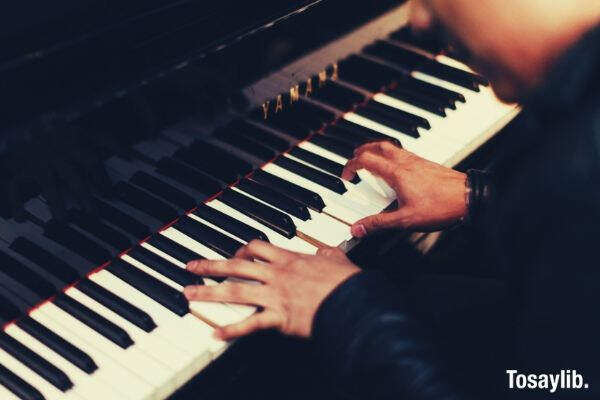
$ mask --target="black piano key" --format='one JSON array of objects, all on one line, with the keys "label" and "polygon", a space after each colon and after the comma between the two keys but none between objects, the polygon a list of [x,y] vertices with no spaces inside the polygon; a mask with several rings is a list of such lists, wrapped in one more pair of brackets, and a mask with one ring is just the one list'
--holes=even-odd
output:
[{"label": "black piano key", "polygon": [[427,119],[402,110],[400,110],[382,103],[377,102],[371,99],[364,107],[379,114],[391,119],[395,121],[399,121],[407,124],[413,126],[421,127],[425,129],[430,129],[430,124]]},{"label": "black piano key", "polygon": [[385,41],[377,41],[377,42],[368,46],[363,49],[363,53],[386,60],[403,68],[409,71],[412,71],[416,69],[421,65],[429,61],[429,58],[423,55],[407,49]]},{"label": "black piano key", "polygon": [[161,257],[142,247],[138,246],[131,250],[128,255],[152,269],[170,279],[181,286],[196,285],[200,285],[204,284],[203,278],[177,266]]},{"label": "black piano key", "polygon": [[0,332],[0,347],[10,354],[50,383],[63,392],[73,387],[73,383],[65,373],[12,337],[4,332]]},{"label": "black piano key", "polygon": [[400,29],[390,34],[390,37],[398,41],[412,45],[418,48],[424,49],[431,53],[435,54],[439,53],[443,49],[444,43],[441,39],[440,35],[421,33],[415,33],[410,26],[405,26]]},{"label": "black piano key", "polygon": [[[360,136],[364,137],[368,141],[388,141],[400,146],[401,145],[400,141],[394,138],[371,129],[343,119],[339,119],[334,125],[330,126],[340,130]],[[327,135],[329,128],[325,130],[324,134]]]},{"label": "black piano key", "polygon": [[412,105],[440,116],[442,117],[446,117],[446,113],[445,109],[447,106],[443,105],[438,102],[432,102],[431,99],[426,98],[411,91],[404,90],[399,87],[385,90],[385,94],[389,95],[389,96],[405,102]]},{"label": "black piano key", "polygon": [[21,316],[22,312],[11,302],[9,298],[1,294],[0,295],[0,324],[4,325],[12,321]]},{"label": "black piano key", "polygon": [[448,89],[414,78],[411,76],[406,76],[403,80],[398,83],[398,87],[406,89],[410,89],[414,91],[432,96],[434,98],[450,102],[456,102],[456,101],[464,103],[466,100],[463,94],[452,90]]},{"label": "black piano key", "polygon": [[55,287],[43,277],[4,253],[0,252],[0,271],[16,281],[37,295],[43,300],[52,296],[57,292],[57,288]]},{"label": "black piano key", "polygon": [[156,326],[155,322],[152,320],[151,316],[110,291],[88,279],[84,279],[76,285],[79,290],[130,322],[147,332],[151,332]]},{"label": "black piano key", "polygon": [[0,364],[0,384],[4,386],[18,397],[23,400],[44,400],[43,395],[35,388],[18,376],[4,366]]},{"label": "black piano key", "polygon": [[229,124],[227,128],[240,134],[250,138],[255,141],[264,145],[278,152],[282,152],[286,150],[290,147],[290,143],[271,132],[246,121],[241,120],[237,120]]},{"label": "black piano key", "polygon": [[350,131],[348,131],[335,125],[330,125],[323,130],[322,134],[326,136],[334,138],[345,143],[354,148],[358,147],[372,140],[363,136]]},{"label": "black piano key", "polygon": [[443,64],[415,52],[384,41],[378,41],[377,43],[366,47],[363,51],[368,54],[385,59],[400,66],[408,69],[412,71],[419,71],[466,88],[475,91],[479,91],[479,84],[486,84],[485,80],[479,76],[466,71]]},{"label": "black piano key", "polygon": [[253,167],[249,162],[243,160],[211,143],[198,140],[193,143],[189,148],[189,155],[194,159],[185,161],[195,166],[194,162],[196,162],[198,166],[207,166],[207,171],[226,169],[240,177],[247,174],[252,171]]},{"label": "black piano key", "polygon": [[[192,213],[195,215],[213,224],[234,235],[247,242],[257,239],[257,240],[270,241],[264,233],[257,229],[235,219],[221,212],[206,205],[202,204]],[[245,182],[244,178],[241,182]]]},{"label": "black piano key", "polygon": [[345,111],[349,110],[365,101],[366,97],[362,93],[336,83],[331,81],[324,86],[315,91],[313,95],[314,98],[324,103]]},{"label": "black piano key", "polygon": [[313,209],[321,212],[326,205],[320,195],[310,190],[294,184],[276,176],[262,170],[256,170],[250,178],[250,179],[269,187],[274,190],[293,198]]},{"label": "black piano key", "polygon": [[83,214],[83,213],[76,212],[71,215],[70,222],[74,225],[105,243],[120,251],[127,249],[131,246],[131,242],[129,238],[112,227],[106,224],[95,216]]},{"label": "black piano key", "polygon": [[99,368],[92,358],[86,353],[46,327],[30,317],[25,317],[16,322],[19,327],[66,359],[86,373],[91,374]]},{"label": "black piano key", "polygon": [[201,223],[188,218],[183,218],[175,224],[174,227],[175,228],[193,239],[199,242],[225,257],[229,258],[233,257],[239,248],[244,244],[216,230]]},{"label": "black piano key", "polygon": [[377,92],[403,78],[406,73],[395,70],[382,64],[359,56],[353,55],[343,60],[339,63],[340,67],[340,78],[372,92]]},{"label": "black piano key", "polygon": [[221,141],[246,152],[261,160],[263,163],[271,160],[276,157],[276,152],[260,143],[254,140],[232,131],[227,131],[223,130],[215,133],[215,135],[219,141]]},{"label": "black piano key", "polygon": [[202,154],[195,154],[191,149],[180,149],[174,154],[174,158],[202,172],[207,175],[212,177],[226,184],[229,184],[237,180],[241,175],[232,165],[224,164],[220,164],[217,166],[211,158],[206,157]]},{"label": "black piano key", "polygon": [[55,220],[49,220],[44,227],[44,234],[45,236],[95,264],[100,265],[109,260],[111,256],[108,251],[84,235],[62,222]]},{"label": "black piano key", "polygon": [[101,200],[97,200],[95,204],[99,216],[109,222],[138,239],[146,238],[150,233],[150,228],[141,222],[110,204]]},{"label": "black piano key", "polygon": [[293,109],[297,113],[308,117],[313,115],[317,121],[324,123],[328,123],[333,121],[336,117],[335,113],[325,109],[318,105],[309,102],[303,99],[301,99],[293,105]]},{"label": "black piano key", "polygon": [[295,161],[289,158],[283,156],[274,161],[275,164],[287,170],[295,173],[334,192],[340,194],[344,194],[347,190],[342,180],[337,177],[332,176],[301,163]]},{"label": "black piano key", "polygon": [[301,120],[297,118],[296,119],[286,118],[279,115],[271,116],[267,121],[263,122],[266,125],[276,129],[281,132],[296,139],[301,140],[308,136],[315,129],[307,124],[303,124]]},{"label": "black piano key", "polygon": [[340,156],[345,158],[350,159],[354,157],[354,148],[346,143],[335,138],[325,136],[321,135],[315,135],[308,140],[312,143]]},{"label": "black piano key", "polygon": [[293,238],[296,234],[296,226],[289,216],[271,207],[267,206],[231,189],[226,189],[217,199],[237,210],[252,218],[289,239]]},{"label": "black piano key", "polygon": [[484,84],[487,82],[482,78],[470,72],[431,60],[418,67],[420,71],[471,90],[476,92],[480,92],[479,85]]},{"label": "black piano key", "polygon": [[18,237],[10,246],[10,248],[20,255],[41,267],[53,275],[66,284],[72,283],[79,279],[80,275],[75,268],[72,267],[62,260],[25,237]]},{"label": "black piano key", "polygon": [[130,182],[135,185],[176,206],[186,211],[192,209],[196,204],[194,198],[154,176],[142,171],[138,171],[131,177]]},{"label": "black piano key", "polygon": [[178,217],[177,211],[172,207],[166,203],[136,187],[125,182],[120,182],[115,185],[114,190],[115,196],[120,200],[134,208],[164,223],[170,222]]},{"label": "black piano key", "polygon": [[[430,108],[439,107],[445,112],[445,108],[456,109],[456,100],[430,93],[410,87],[410,85],[405,85],[405,80],[404,80],[393,88],[386,91],[387,96],[392,94],[390,93],[395,93],[397,98],[404,97],[412,102],[406,101],[414,105],[413,103],[420,103]],[[424,109],[424,107],[419,107]]]},{"label": "black piano key", "polygon": [[[291,127],[301,127],[307,132],[319,129],[325,122],[323,119],[319,118],[318,114],[314,114],[302,108],[297,103],[282,112],[271,116],[265,123],[276,126],[285,128],[287,123]],[[278,120],[280,124],[276,124]]]},{"label": "black piano key", "polygon": [[[343,171],[344,165],[338,163],[321,156],[298,147],[296,147],[289,152],[289,154],[304,161],[324,170],[338,177],[341,177]],[[360,178],[356,176],[351,182],[355,184],[360,183]]]},{"label": "black piano key", "polygon": [[420,136],[416,125],[412,124],[406,122],[401,119],[395,118],[384,113],[377,109],[364,107],[353,111],[357,114],[361,116],[381,124],[415,138],[419,138]]},{"label": "black piano key", "polygon": [[[157,172],[171,179],[196,190],[201,193],[205,194],[207,198],[214,195],[222,190],[224,184],[210,176],[186,164],[171,158],[162,158],[157,164]],[[199,201],[206,200],[204,199],[196,199]]]},{"label": "black piano key", "polygon": [[147,240],[148,244],[179,261],[186,264],[191,261],[196,260],[203,259],[205,258],[201,255],[160,234],[156,234]]},{"label": "black piano key", "polygon": [[238,183],[237,187],[247,193],[302,220],[305,221],[309,220],[311,217],[307,207],[303,204],[264,185],[247,179],[244,179]]},{"label": "black piano key", "polygon": [[186,315],[189,311],[189,305],[187,300],[182,293],[178,291],[120,259],[115,259],[107,268],[107,270],[144,293],[175,314],[181,316]]},{"label": "black piano key", "polygon": [[59,294],[53,299],[53,303],[75,318],[111,341],[120,347],[125,349],[134,344],[127,332],[104,317],[98,314],[84,305],[64,294]]}]

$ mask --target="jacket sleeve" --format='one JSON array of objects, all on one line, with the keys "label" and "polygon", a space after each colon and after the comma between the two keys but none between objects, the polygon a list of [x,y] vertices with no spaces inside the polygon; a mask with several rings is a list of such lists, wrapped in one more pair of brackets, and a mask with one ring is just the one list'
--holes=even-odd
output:
[{"label": "jacket sleeve", "polygon": [[322,363],[337,390],[353,398],[386,399],[442,400],[461,399],[447,383],[439,361],[435,359],[434,352],[423,332],[414,320],[407,315],[402,299],[398,294],[398,289],[387,280],[383,274],[372,272],[363,272],[353,276],[336,289],[322,304],[315,318],[313,329],[313,337],[317,345]]}]

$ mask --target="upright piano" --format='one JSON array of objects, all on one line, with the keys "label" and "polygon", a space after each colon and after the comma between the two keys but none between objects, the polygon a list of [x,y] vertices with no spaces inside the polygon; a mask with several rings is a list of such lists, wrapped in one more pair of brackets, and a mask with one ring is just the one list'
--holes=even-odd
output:
[{"label": "upright piano", "polygon": [[187,302],[181,292],[189,284],[220,285],[224,281],[187,273],[185,263],[196,258],[225,259],[250,240],[261,239],[294,251],[312,253],[322,246],[338,246],[347,251],[362,245],[351,237],[348,226],[359,219],[394,206],[395,194],[382,180],[364,170],[352,181],[340,180],[341,171],[357,146],[370,141],[387,140],[436,163],[452,167],[476,152],[518,114],[519,106],[499,103],[486,80],[456,59],[438,40],[416,36],[407,26],[407,5],[391,0],[349,3],[338,0],[307,0],[246,2],[185,0],[69,1],[25,0],[0,6],[1,158],[0,247],[0,399],[161,399],[175,396],[232,353],[234,345],[213,338],[214,327],[239,321],[257,311],[251,305]]}]

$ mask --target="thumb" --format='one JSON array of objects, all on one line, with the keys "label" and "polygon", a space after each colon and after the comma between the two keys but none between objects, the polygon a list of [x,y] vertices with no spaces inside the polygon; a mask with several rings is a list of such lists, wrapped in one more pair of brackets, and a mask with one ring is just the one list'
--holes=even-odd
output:
[{"label": "thumb", "polygon": [[351,232],[353,236],[359,238],[377,231],[379,230],[391,228],[400,226],[400,217],[398,211],[392,212],[384,212],[367,217],[364,218],[354,223],[351,228]]}]

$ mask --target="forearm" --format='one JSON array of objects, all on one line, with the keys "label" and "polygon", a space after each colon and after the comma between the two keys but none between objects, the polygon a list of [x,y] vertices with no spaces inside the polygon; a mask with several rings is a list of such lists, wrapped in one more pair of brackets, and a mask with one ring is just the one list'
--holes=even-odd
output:
[{"label": "forearm", "polygon": [[335,290],[320,307],[313,326],[313,336],[323,361],[322,365],[330,372],[334,383],[339,390],[354,398],[391,399],[427,399],[446,400],[463,398],[452,391],[441,372],[440,363],[434,359],[432,349],[418,325],[405,311],[405,306],[395,287],[387,281],[383,275],[369,272],[355,275]]}]

